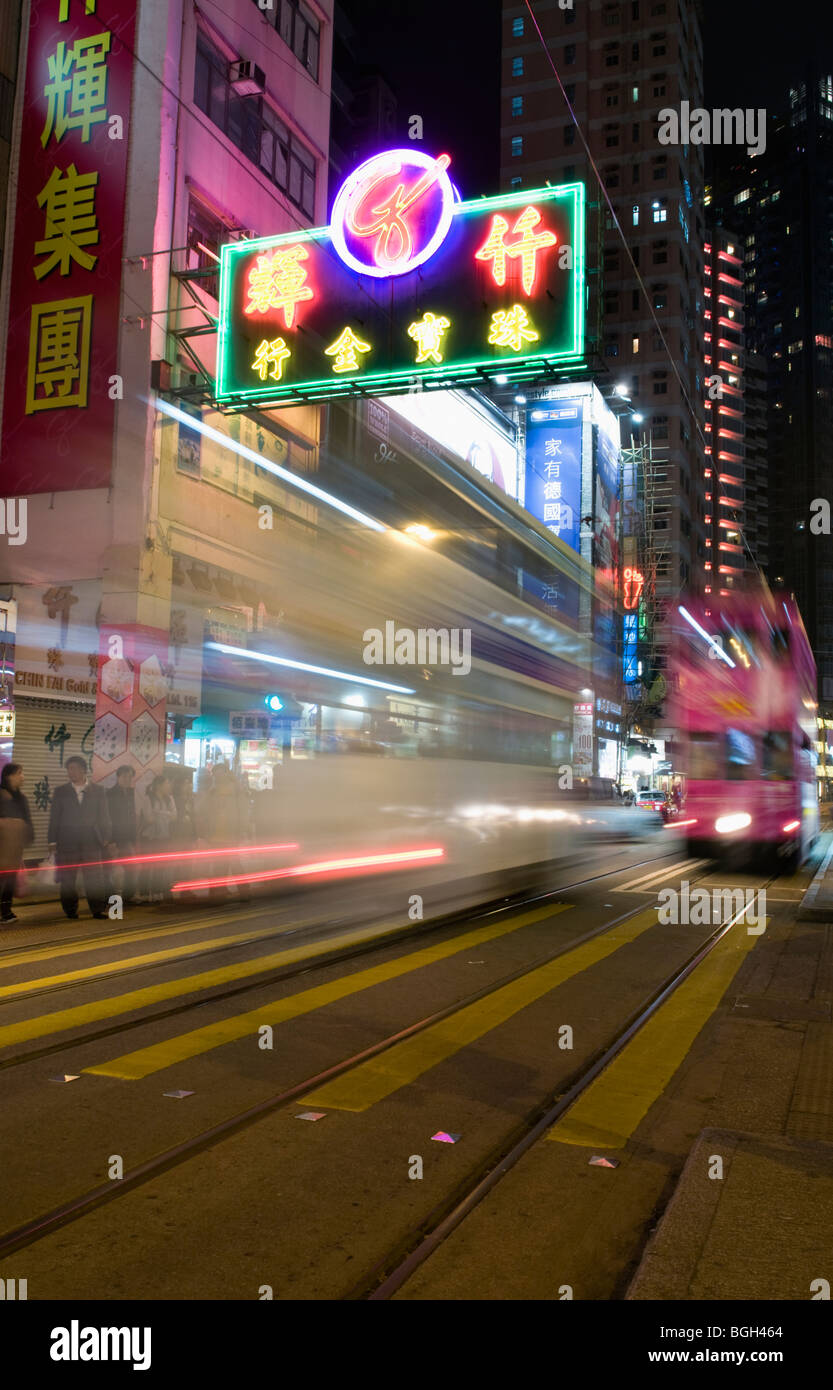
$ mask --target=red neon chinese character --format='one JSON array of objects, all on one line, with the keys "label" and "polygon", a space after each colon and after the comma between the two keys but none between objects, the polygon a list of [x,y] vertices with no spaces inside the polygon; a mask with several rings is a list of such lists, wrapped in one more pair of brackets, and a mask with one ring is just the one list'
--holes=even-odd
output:
[{"label": "red neon chinese character", "polygon": [[629,567],[624,570],[624,606],[626,610],[632,611],[637,607],[644,585],[644,576],[637,570]]},{"label": "red neon chinese character", "polygon": [[556,244],[557,238],[553,232],[544,229],[535,236],[534,231],[541,219],[541,212],[533,206],[529,206],[520,214],[512,228],[512,235],[521,239],[507,244],[506,237],[509,232],[509,225],[506,219],[498,214],[494,216],[487,240],[475,254],[476,259],[492,262],[492,271],[495,282],[501,287],[506,283],[506,257],[520,258],[523,290],[528,296],[532,293],[538,269],[538,251]]},{"label": "red neon chinese character", "polygon": [[[378,235],[373,253],[376,265],[389,269],[412,258],[413,236],[405,214],[430,190],[450,163],[449,155],[441,155],[417,181],[409,185],[401,182],[375,206],[373,204],[379,185],[390,180],[390,170],[385,170],[368,184],[365,192],[348,211],[345,220],[350,231],[362,238]],[[370,221],[360,220],[366,208],[369,213]]]},{"label": "red neon chinese character", "polygon": [[308,258],[309,253],[304,246],[294,246],[283,250],[277,250],[271,254],[258,255],[256,263],[249,271],[247,289],[249,300],[244,313],[265,313],[271,308],[283,309],[285,325],[289,330],[293,325],[296,305],[300,302],[312,299],[314,295],[312,288],[306,284],[307,272],[300,262]]}]

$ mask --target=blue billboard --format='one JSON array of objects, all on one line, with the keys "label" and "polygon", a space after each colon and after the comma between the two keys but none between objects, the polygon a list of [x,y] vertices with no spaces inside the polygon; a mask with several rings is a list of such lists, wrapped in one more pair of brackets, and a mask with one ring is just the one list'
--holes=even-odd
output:
[{"label": "blue billboard", "polygon": [[577,552],[580,551],[580,517],[582,438],[584,398],[573,398],[555,401],[550,405],[536,407],[527,411],[525,483],[524,505],[544,526]]}]

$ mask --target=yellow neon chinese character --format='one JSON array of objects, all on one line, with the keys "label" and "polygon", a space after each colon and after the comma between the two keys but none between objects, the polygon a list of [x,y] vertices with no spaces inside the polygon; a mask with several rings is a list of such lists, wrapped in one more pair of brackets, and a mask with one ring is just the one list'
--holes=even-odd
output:
[{"label": "yellow neon chinese character", "polygon": [[371,351],[371,346],[360,339],[351,328],[346,327],[334,343],[325,350],[325,355],[334,356],[333,371],[340,372],[351,370],[359,370],[362,365],[356,357],[357,352],[365,353]]},{"label": "yellow neon chinese character", "polygon": [[509,225],[505,218],[495,214],[486,242],[475,254],[476,259],[492,262],[492,274],[497,285],[504,286],[506,279],[506,257],[520,258],[524,293],[528,295],[532,292],[538,268],[537,256],[539,251],[557,243],[557,236],[547,229],[534,236],[534,229],[541,220],[541,212],[533,206],[529,206],[518,217],[512,229],[512,235],[521,237],[517,242],[506,243]]},{"label": "yellow neon chinese character", "polygon": [[27,383],[26,413],[67,406],[86,408],[87,403],[93,296],[89,296],[33,305],[31,313]]},{"label": "yellow neon chinese character", "polygon": [[514,305],[510,310],[498,310],[492,315],[491,328],[488,340],[491,344],[503,347],[512,347],[516,352],[522,349],[524,341],[536,341],[540,336],[532,327],[526,311],[521,305]]},{"label": "yellow neon chinese character", "polygon": [[46,146],[52,133],[59,143],[68,130],[80,130],[82,142],[89,142],[92,125],[106,120],[107,69],[106,56],[110,49],[111,33],[107,31],[77,40],[69,47],[61,40],[57,45],[56,52],[47,59],[50,79],[43,90],[48,102],[45,126],[40,137],[42,146]]},{"label": "yellow neon chinese character", "polygon": [[[278,338],[271,341],[264,339],[257,348],[255,358],[251,365],[263,381],[268,375],[277,380],[281,379],[284,361],[292,355],[283,338]],[[274,364],[269,372],[269,362]]]},{"label": "yellow neon chinese character", "polygon": [[432,312],[426,312],[422,320],[413,322],[408,329],[408,335],[417,342],[419,350],[415,361],[421,363],[431,359],[438,364],[443,360],[441,349],[443,336],[450,326],[450,320],[446,317],[436,317]]},{"label": "yellow neon chinese character", "polygon": [[[59,17],[58,15],[59,22],[64,22],[68,20],[71,0],[60,0]],[[96,11],[96,0],[85,0],[85,15],[93,15]]]},{"label": "yellow neon chinese character", "polygon": [[313,299],[314,295],[312,288],[306,284],[306,269],[299,263],[310,255],[304,246],[295,246],[285,250],[259,255],[255,266],[248,273],[248,287],[249,302],[245,308],[246,313],[265,313],[271,308],[283,309],[285,326],[292,329],[297,302]]},{"label": "yellow neon chinese character", "polygon": [[78,176],[75,165],[71,163],[64,172],[55,167],[36,200],[39,206],[46,209],[44,238],[35,244],[35,255],[48,257],[33,271],[39,281],[59,264],[61,276],[70,273],[72,260],[88,271],[94,266],[98,256],[82,251],[82,247],[98,243],[99,239],[95,210],[95,194],[99,176],[97,171]]}]

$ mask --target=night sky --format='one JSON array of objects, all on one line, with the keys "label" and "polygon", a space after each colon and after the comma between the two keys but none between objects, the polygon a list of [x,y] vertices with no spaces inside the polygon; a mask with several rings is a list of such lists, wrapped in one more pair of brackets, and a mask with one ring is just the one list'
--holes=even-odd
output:
[{"label": "night sky", "polygon": [[[501,0],[343,0],[344,8],[353,21],[368,62],[381,68],[400,100],[400,137],[407,139],[407,116],[418,112],[424,119],[424,148],[435,153],[446,149],[453,157],[451,171],[464,198],[498,191]],[[705,99],[708,107],[764,106],[772,114],[781,106],[789,86],[803,77],[808,56],[817,55],[833,71],[833,12],[815,0],[790,0],[786,3],[762,5],[751,0],[704,0]]]}]

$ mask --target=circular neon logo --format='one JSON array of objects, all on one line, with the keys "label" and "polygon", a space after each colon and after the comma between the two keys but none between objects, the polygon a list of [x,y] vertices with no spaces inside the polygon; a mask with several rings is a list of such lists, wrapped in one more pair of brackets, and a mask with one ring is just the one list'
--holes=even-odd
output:
[{"label": "circular neon logo", "polygon": [[447,172],[450,156],[442,155],[435,159],[417,150],[391,150],[367,160],[350,175],[339,191],[333,207],[330,230],[334,247],[346,266],[362,274],[383,277],[408,273],[430,258],[443,242],[451,225],[455,193]]}]

